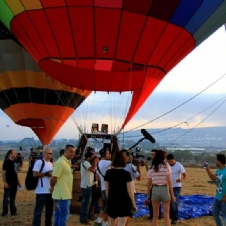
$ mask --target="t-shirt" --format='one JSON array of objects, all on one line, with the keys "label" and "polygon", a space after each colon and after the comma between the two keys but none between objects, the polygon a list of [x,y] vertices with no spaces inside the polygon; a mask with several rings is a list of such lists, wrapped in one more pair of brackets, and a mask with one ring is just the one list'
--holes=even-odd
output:
[{"label": "t-shirt", "polygon": [[3,164],[2,170],[5,170],[6,172],[5,177],[7,184],[8,182],[9,188],[17,188],[18,186],[18,179],[16,169],[15,171],[14,161],[7,159],[9,160],[5,160]]},{"label": "t-shirt", "polygon": [[219,167],[217,170],[215,175],[216,175],[217,180],[216,187],[217,185],[216,192],[216,199],[221,200],[222,200],[223,197],[226,193],[226,166],[222,171]]},{"label": "t-shirt", "polygon": [[[104,180],[109,182],[109,196],[111,196],[111,194],[114,198],[117,195],[121,197],[123,197],[128,196],[127,187],[127,182],[133,181],[129,172],[123,169],[115,169],[113,168],[106,171],[105,178]],[[120,203],[119,204],[120,206]]]},{"label": "t-shirt", "polygon": [[89,162],[85,160],[81,162],[81,168],[80,166],[81,176],[81,182],[80,187],[83,188],[91,187],[93,185],[94,179],[94,173],[88,170],[91,166],[90,162]]},{"label": "t-shirt", "polygon": [[[36,186],[35,193],[38,194],[48,194],[50,193],[49,188],[50,190],[50,181],[51,177],[43,176],[45,177],[39,178],[37,188]],[[46,162],[43,158],[44,164],[44,166],[42,171],[41,172],[41,173],[45,173],[51,171],[53,171],[53,166],[51,162]],[[42,160],[37,160],[35,163],[34,168],[33,166],[33,171],[39,172],[41,168],[42,164]]]},{"label": "t-shirt", "polygon": [[[100,178],[101,182],[101,190],[104,191],[105,189],[104,181],[104,177],[102,176],[105,176],[107,170],[110,169],[111,161],[109,160],[100,160],[98,164],[98,168],[97,168],[96,172]],[[100,170],[100,172],[98,171]],[[99,170],[98,169],[99,167]]]},{"label": "t-shirt", "polygon": [[57,177],[57,181],[54,187],[53,193],[52,196],[53,199],[60,200],[60,199],[65,200],[72,199],[72,195],[73,175],[73,171],[71,168],[71,161],[69,160],[64,156],[62,156],[62,157],[58,159],[54,166],[52,176]]},{"label": "t-shirt", "polygon": [[185,169],[184,169],[183,165],[178,162],[177,162],[173,165],[175,166],[171,166],[171,172],[172,170],[171,177],[172,183],[172,187],[181,187],[182,183],[181,185],[181,182],[176,182],[177,179],[181,179],[181,174],[184,173],[185,173]]},{"label": "t-shirt", "polygon": [[137,168],[138,167],[134,166],[134,164],[128,163],[125,167],[124,169],[130,173],[131,174],[132,182],[132,188],[134,192],[135,193],[136,193],[134,181],[136,178],[140,176],[139,171],[138,173]]},{"label": "t-shirt", "polygon": [[159,185],[163,185],[167,184],[167,174],[168,176],[171,172],[171,171],[168,165],[166,165],[160,164],[159,167],[159,171],[157,171],[155,172],[153,168],[151,169],[149,173],[149,177],[152,181],[152,184]]}]

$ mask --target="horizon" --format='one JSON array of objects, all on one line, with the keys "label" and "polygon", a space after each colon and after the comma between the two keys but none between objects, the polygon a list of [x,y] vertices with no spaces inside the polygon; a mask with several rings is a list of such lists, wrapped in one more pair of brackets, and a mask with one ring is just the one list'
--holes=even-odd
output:
[{"label": "horizon", "polygon": [[[13,139],[5,140],[1,140],[1,139],[0,137],[0,141],[4,142],[11,141],[20,141],[27,138],[31,138],[32,140],[32,138],[36,141],[40,141],[38,140],[40,139],[33,137],[25,137],[21,139]],[[194,130],[202,129],[215,128],[225,128],[226,130],[226,126],[205,126],[207,127],[202,127],[194,128]],[[79,140],[79,138],[74,138],[58,137],[60,138],[55,138],[51,141],[55,140],[59,140],[63,139],[70,140]],[[146,128],[146,130],[159,130],[164,129],[167,127],[164,127],[160,128]],[[177,129],[188,130],[191,128],[174,127],[176,128],[170,128],[169,130]],[[138,130],[134,130],[130,132],[127,133],[131,133],[139,131],[141,129],[136,129]],[[120,134],[117,135],[120,136]],[[44,146],[49,146],[47,145],[46,145]]]}]

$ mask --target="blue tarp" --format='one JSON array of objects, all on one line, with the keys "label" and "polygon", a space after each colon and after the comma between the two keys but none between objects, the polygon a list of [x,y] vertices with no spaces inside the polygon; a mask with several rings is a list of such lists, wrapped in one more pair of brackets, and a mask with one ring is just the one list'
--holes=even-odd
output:
[{"label": "blue tarp", "polygon": [[[200,195],[189,195],[185,196],[180,196],[179,201],[179,208],[178,206],[179,212],[179,218],[182,220],[190,218],[197,218],[203,216],[211,216],[212,214],[212,206],[214,201],[214,197],[210,196]],[[147,196],[146,194],[141,193],[137,193],[136,196],[136,200],[137,206],[139,210],[138,211],[133,217],[134,218],[143,217],[141,216],[149,215],[149,211],[148,207],[144,206],[144,201],[146,200]]]}]

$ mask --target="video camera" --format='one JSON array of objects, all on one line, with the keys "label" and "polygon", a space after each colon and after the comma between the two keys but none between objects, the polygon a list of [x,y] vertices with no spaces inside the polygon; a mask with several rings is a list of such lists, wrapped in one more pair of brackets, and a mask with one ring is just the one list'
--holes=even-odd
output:
[{"label": "video camera", "polygon": [[[155,143],[155,139],[144,129],[141,129],[141,132],[144,137],[142,138],[135,144],[131,147],[128,149],[130,150],[135,147],[136,147],[136,151],[135,153],[133,152],[128,152],[132,157],[132,162],[136,167],[139,164],[144,165],[144,161],[145,157],[146,156],[136,153],[141,151],[141,148],[137,147],[136,146],[145,139],[149,140],[151,143]],[[152,159],[151,158],[150,155],[147,159],[148,161]]]},{"label": "video camera", "polygon": [[142,159],[146,158],[145,157],[145,156],[135,153],[131,152],[132,160],[132,164],[136,166],[139,165],[143,166],[144,165],[144,161]]}]

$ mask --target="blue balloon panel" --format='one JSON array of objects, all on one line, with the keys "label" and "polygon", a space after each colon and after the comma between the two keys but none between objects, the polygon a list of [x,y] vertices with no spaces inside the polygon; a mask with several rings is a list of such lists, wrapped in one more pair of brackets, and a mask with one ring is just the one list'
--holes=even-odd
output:
[{"label": "blue balloon panel", "polygon": [[[179,201],[179,208],[178,206],[179,212],[179,216],[180,220],[183,220],[191,218],[197,218],[203,216],[211,216],[212,214],[212,210],[214,199],[215,198],[211,196],[199,195],[188,195],[186,196],[180,196]],[[147,195],[142,193],[137,193],[136,196],[136,200],[137,206],[139,210],[138,211],[133,217],[134,218],[138,218],[147,215],[149,215],[149,211],[148,207],[144,205],[144,203],[147,197]]]}]

